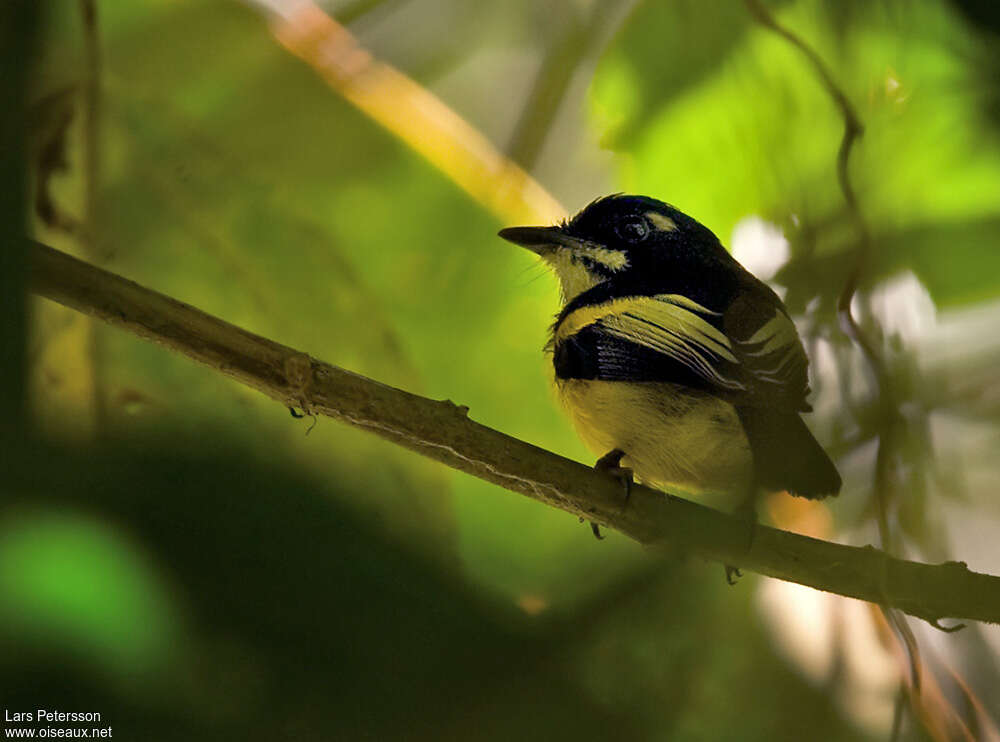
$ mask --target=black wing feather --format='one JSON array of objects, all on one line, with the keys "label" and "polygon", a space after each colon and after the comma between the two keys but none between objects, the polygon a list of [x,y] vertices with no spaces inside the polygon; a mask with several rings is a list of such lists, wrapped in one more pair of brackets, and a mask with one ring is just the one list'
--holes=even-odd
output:
[{"label": "black wing feather", "polygon": [[[675,383],[716,394],[735,405],[776,408],[791,411],[808,411],[808,360],[794,326],[778,296],[766,285],[745,272],[731,289],[723,312],[690,301],[703,310],[692,312],[692,318],[709,325],[724,335],[728,346],[723,352],[713,352],[709,346],[700,346],[705,363],[711,367],[709,373],[684,362],[664,349],[623,336],[613,325],[614,321],[628,321],[634,326],[655,328],[665,340],[684,336],[684,328],[660,325],[630,308],[598,319],[555,343],[555,367],[558,378],[599,379],[613,381],[657,381]],[[603,285],[578,297],[561,314],[554,328],[557,339],[563,322],[573,322],[574,313],[610,304],[613,288]],[[636,297],[653,303],[665,294]],[[697,346],[697,337],[686,336]]]},{"label": "black wing feather", "polygon": [[644,346],[610,334],[598,325],[589,325],[554,348],[554,364],[557,377],[564,379],[594,379],[610,381],[665,382],[678,384],[730,398],[730,391],[711,383],[688,366],[673,357]]}]

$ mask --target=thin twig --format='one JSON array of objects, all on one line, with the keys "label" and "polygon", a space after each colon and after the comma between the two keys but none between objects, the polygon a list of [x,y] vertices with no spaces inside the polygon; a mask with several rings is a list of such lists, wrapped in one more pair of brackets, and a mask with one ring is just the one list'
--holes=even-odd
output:
[{"label": "thin twig", "polygon": [[[870,340],[861,330],[852,313],[851,305],[870,257],[871,247],[870,232],[861,210],[849,173],[849,161],[855,145],[865,130],[854,107],[818,53],[796,35],[779,24],[759,0],[745,0],[752,15],[763,25],[784,38],[806,57],[840,112],[844,126],[837,156],[837,179],[857,236],[855,260],[838,300],[838,319],[842,330],[863,353],[875,379],[879,404],[882,411],[883,428],[879,436],[874,478],[874,494],[877,505],[877,521],[881,547],[890,553],[894,553],[888,515],[888,504],[893,487],[891,466],[896,447],[896,436],[901,420],[885,363]],[[921,684],[921,664],[919,647],[914,634],[905,617],[897,611],[890,599],[880,604],[882,612],[906,651],[909,667],[911,692],[919,696]]]},{"label": "thin twig", "polygon": [[[349,25],[378,9],[386,3],[386,0],[354,0],[354,1],[337,10],[336,15],[337,21],[344,25]],[[393,2],[399,2],[399,0],[393,0]]]},{"label": "thin twig", "polygon": [[79,0],[83,27],[85,78],[82,88],[83,98],[83,115],[82,119],[83,141],[82,161],[83,181],[83,202],[82,215],[84,247],[88,255],[94,256],[97,227],[97,212],[100,158],[100,134],[101,102],[100,85],[102,65],[98,32],[96,0]]},{"label": "thin twig", "polygon": [[[862,213],[849,172],[849,161],[855,145],[865,131],[853,105],[817,52],[791,31],[779,24],[759,0],[745,0],[747,7],[756,20],[795,46],[807,59],[820,79],[825,90],[837,107],[843,120],[844,128],[837,155],[836,169],[838,182],[857,235],[857,247],[853,265],[838,300],[838,318],[842,330],[862,351],[874,375],[879,395],[887,412],[886,431],[891,438],[896,422],[895,404],[890,404],[889,376],[884,362],[869,339],[861,330],[851,310],[851,304],[870,256],[871,244],[870,233]],[[879,530],[883,548],[891,548],[885,494],[892,446],[886,446],[884,434],[880,439],[878,462],[876,466],[876,496],[879,500]]]},{"label": "thin twig", "polygon": [[565,216],[565,209],[536,181],[514,162],[502,154],[484,135],[439,98],[394,67],[377,58],[347,29],[311,0],[283,3],[272,0],[247,0],[268,14],[276,40],[307,64],[335,91],[429,162],[479,203],[508,223],[549,223]]},{"label": "thin twig", "polygon": [[929,621],[947,617],[1000,623],[1000,577],[975,573],[959,562],[931,565],[897,559],[871,547],[849,547],[758,525],[752,545],[747,548],[745,522],[700,505],[637,485],[632,488],[628,506],[622,509],[620,484],[592,469],[469,420],[467,408],[410,394],[311,358],[307,354],[243,330],[183,303],[40,244],[31,243],[31,289],[42,296],[87,313],[207,365],[282,403],[344,421],[461,471],[619,531],[643,544],[664,543],[725,564],[736,564],[760,574],[875,603],[885,603]]},{"label": "thin twig", "polygon": [[507,150],[509,156],[529,172],[536,162],[572,81],[574,74],[587,56],[596,53],[595,43],[607,30],[614,14],[620,11],[617,3],[603,2],[594,5],[587,20],[582,22],[574,16],[569,16],[563,21],[566,27],[548,51],[542,63],[519,119]]},{"label": "thin twig", "polygon": [[[96,0],[79,0],[83,31],[84,64],[85,72],[82,88],[83,113],[82,118],[82,176],[83,182],[81,228],[78,234],[80,246],[84,255],[93,260],[99,259],[98,250],[100,232],[99,213],[99,196],[101,159],[100,134],[102,99],[101,92],[102,62],[99,38],[99,26]],[[87,335],[86,354],[93,381],[93,411],[95,428],[99,431],[105,430],[108,415],[106,394],[105,369],[99,361],[103,354],[101,337],[92,325],[82,329]]]},{"label": "thin twig", "polygon": [[900,681],[894,702],[893,715],[893,719],[889,738],[889,742],[897,742],[901,739],[902,727],[905,715],[906,706],[909,696],[906,687],[902,681]]}]

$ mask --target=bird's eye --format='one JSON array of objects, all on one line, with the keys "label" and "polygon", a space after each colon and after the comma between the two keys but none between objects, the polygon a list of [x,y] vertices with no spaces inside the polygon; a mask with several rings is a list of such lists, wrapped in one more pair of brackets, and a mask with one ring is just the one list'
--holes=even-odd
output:
[{"label": "bird's eye", "polygon": [[637,243],[643,241],[648,235],[650,230],[648,224],[645,219],[639,218],[632,218],[619,223],[615,228],[615,232],[620,239],[630,243]]}]

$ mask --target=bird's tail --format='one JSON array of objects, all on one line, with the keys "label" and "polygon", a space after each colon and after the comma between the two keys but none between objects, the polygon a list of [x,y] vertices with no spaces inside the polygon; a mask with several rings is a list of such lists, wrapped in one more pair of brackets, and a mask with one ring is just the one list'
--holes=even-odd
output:
[{"label": "bird's tail", "polygon": [[737,410],[747,436],[753,457],[757,484],[765,489],[777,491],[784,490],[794,495],[817,499],[838,494],[843,482],[834,464],[797,413],[777,411],[756,407],[742,407]]}]

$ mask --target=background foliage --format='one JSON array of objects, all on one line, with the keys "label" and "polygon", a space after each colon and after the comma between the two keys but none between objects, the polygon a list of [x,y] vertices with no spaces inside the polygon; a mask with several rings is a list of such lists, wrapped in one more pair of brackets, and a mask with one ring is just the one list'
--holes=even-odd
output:
[{"label": "background foliage", "polygon": [[[888,631],[871,615],[793,594],[781,597],[751,577],[728,590],[719,567],[650,554],[614,535],[600,543],[572,519],[327,421],[310,424],[218,375],[56,306],[35,302],[29,356],[34,442],[10,444],[0,521],[0,696],[8,709],[100,710],[122,739],[316,738],[511,739],[854,739],[888,735],[897,684],[907,676]],[[32,86],[29,157],[33,177],[65,217],[85,222],[69,231],[34,211],[39,238],[246,328],[394,386],[468,405],[478,421],[577,459],[592,460],[552,404],[541,346],[558,301],[554,281],[526,256],[493,236],[504,223],[343,99],[276,42],[257,4],[149,1],[99,4],[99,188],[87,191],[87,32],[76,4],[54,4],[45,19]],[[872,478],[875,440],[885,436],[886,416],[862,361],[836,328],[835,304],[859,247],[833,169],[843,121],[801,53],[757,23],[742,3],[653,0],[631,3],[386,0],[326,5],[370,50],[434,91],[575,210],[602,193],[623,190],[662,197],[707,224],[751,267],[781,243],[735,239],[751,216],[779,226],[790,255],[776,277],[810,341],[818,396],[813,426],[838,457],[847,485],[834,509],[799,513],[778,500],[771,515],[783,525],[863,543],[874,540]],[[795,0],[766,6],[824,58],[867,126],[851,167],[873,243],[856,308],[890,368],[898,424],[891,523],[905,553],[929,559],[958,558],[983,571],[1000,571],[995,540],[997,297],[1000,292],[1000,110],[996,14],[969,3]],[[941,687],[943,704],[976,734],[1000,722],[996,631],[975,627],[932,644],[927,672],[963,677],[986,714],[953,687]],[[903,727],[907,739],[941,738],[934,720],[913,712]],[[64,146],[65,169],[44,158]],[[859,665],[857,646],[874,647]]]}]

